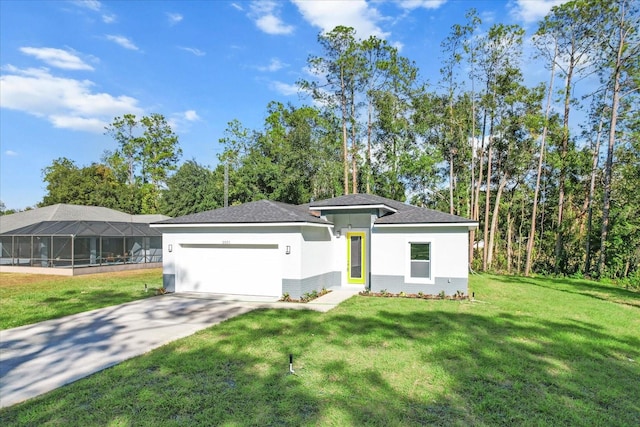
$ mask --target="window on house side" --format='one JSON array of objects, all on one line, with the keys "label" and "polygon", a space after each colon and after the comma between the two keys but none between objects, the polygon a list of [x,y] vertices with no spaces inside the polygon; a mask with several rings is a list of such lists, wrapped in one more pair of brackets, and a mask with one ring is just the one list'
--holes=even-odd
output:
[{"label": "window on house side", "polygon": [[411,260],[410,263],[410,275],[414,278],[430,278],[430,243],[410,243]]}]

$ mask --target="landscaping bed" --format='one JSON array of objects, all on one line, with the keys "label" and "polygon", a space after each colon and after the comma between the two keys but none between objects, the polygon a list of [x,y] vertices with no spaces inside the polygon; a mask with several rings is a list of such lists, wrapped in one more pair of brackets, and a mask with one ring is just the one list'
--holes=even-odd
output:
[{"label": "landscaping bed", "polygon": [[309,302],[329,293],[331,291],[324,288],[319,291],[313,291],[303,294],[300,298],[296,299],[290,297],[289,293],[285,293],[280,299],[279,302],[286,302],[305,303]]},{"label": "landscaping bed", "polygon": [[444,290],[437,294],[426,294],[421,292],[417,293],[407,293],[403,292],[397,293],[392,293],[385,290],[381,290],[380,292],[372,292],[369,290],[365,290],[358,293],[362,296],[370,296],[392,298],[402,298],[419,299],[442,300],[456,300],[460,301],[469,299],[469,297],[463,293],[459,291],[452,295],[446,295]]}]

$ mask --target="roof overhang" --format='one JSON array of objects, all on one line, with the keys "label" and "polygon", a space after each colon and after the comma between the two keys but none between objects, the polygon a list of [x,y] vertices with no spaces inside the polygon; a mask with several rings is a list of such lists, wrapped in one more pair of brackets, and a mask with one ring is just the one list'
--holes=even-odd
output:
[{"label": "roof overhang", "polygon": [[382,209],[389,212],[396,213],[398,209],[395,209],[385,204],[370,204],[366,205],[358,205],[336,206],[317,206],[311,205],[308,210],[315,211],[338,210],[355,210],[378,209]]},{"label": "roof overhang", "polygon": [[453,222],[449,223],[384,223],[380,224],[375,222],[373,226],[375,228],[427,228],[425,227],[431,228],[464,227],[470,230],[474,230],[478,228],[478,222]]},{"label": "roof overhang", "polygon": [[153,228],[218,228],[241,227],[249,227],[253,228],[266,227],[286,227],[297,226],[329,228],[334,226],[332,223],[320,224],[322,223],[300,222],[271,222],[267,223],[165,223],[161,223],[149,224]]}]

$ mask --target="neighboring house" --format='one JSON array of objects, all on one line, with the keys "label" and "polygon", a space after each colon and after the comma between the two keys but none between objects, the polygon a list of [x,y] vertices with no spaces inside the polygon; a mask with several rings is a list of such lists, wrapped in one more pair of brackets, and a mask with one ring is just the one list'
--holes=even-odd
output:
[{"label": "neighboring house", "polygon": [[443,291],[450,296],[458,291],[468,294],[468,231],[478,226],[476,222],[461,217],[409,205],[374,195],[352,194],[298,206],[265,200],[184,216],[150,224],[163,232],[163,278],[165,289],[174,292],[206,292],[245,295],[278,296],[288,294],[293,298],[328,287],[354,285],[374,291],[438,294]]},{"label": "neighboring house", "polygon": [[133,215],[102,207],[61,204],[57,204],[0,217],[0,272],[17,272],[70,275],[140,268],[158,267],[162,261],[162,234],[157,230],[149,227],[150,222],[163,220],[170,218],[163,215]]}]

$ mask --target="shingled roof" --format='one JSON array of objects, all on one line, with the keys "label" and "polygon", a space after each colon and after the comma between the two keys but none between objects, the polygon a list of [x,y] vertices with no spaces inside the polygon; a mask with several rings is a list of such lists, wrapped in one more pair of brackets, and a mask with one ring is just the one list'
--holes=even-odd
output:
[{"label": "shingled roof", "polygon": [[168,224],[232,224],[255,223],[310,223],[330,225],[331,223],[321,218],[315,216],[307,209],[301,206],[292,205],[284,203],[267,200],[261,200],[238,205],[183,216],[155,223],[159,225]]},{"label": "shingled roof", "polygon": [[434,210],[410,205],[390,199],[370,194],[350,194],[329,199],[317,201],[297,206],[279,202],[263,200],[187,215],[155,223],[160,226],[174,224],[241,224],[260,223],[264,224],[273,223],[307,223],[331,225],[332,223],[314,214],[330,208],[359,209],[365,209],[369,207],[386,207],[389,213],[377,219],[374,224],[386,225],[397,224],[465,224],[476,222],[463,217],[452,215]]},{"label": "shingled roof", "polygon": [[407,205],[409,208],[395,213],[386,215],[379,218],[375,221],[375,224],[442,224],[475,223],[475,221],[462,217],[445,213],[431,209]]}]

